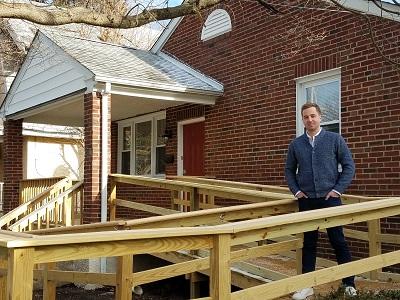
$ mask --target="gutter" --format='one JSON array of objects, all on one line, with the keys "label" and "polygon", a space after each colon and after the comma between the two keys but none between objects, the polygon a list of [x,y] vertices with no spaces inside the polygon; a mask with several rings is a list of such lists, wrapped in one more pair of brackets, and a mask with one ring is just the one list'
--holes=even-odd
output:
[{"label": "gutter", "polygon": [[159,91],[179,92],[184,93],[202,94],[204,95],[219,96],[223,94],[223,90],[220,91],[210,86],[214,90],[201,89],[189,88],[185,86],[179,86],[165,83],[147,82],[135,80],[127,80],[102,76],[95,76],[95,82],[107,82],[109,83],[128,86],[136,88],[142,88],[153,89]]}]

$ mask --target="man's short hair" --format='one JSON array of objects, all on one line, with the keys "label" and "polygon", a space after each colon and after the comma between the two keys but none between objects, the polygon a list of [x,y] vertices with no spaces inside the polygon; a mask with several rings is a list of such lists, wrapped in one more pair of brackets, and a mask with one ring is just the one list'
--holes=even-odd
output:
[{"label": "man's short hair", "polygon": [[306,102],[301,108],[301,113],[302,115],[303,111],[309,108],[310,108],[314,107],[320,115],[322,114],[321,110],[318,104],[310,102]]}]

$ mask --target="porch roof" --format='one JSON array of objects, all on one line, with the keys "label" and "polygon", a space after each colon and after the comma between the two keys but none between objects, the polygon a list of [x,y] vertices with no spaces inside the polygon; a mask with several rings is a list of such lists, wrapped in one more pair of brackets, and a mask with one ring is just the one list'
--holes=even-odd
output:
[{"label": "porch roof", "polygon": [[221,94],[223,90],[222,85],[210,78],[206,81],[207,76],[188,67],[184,68],[176,61],[173,58],[154,54],[149,51],[131,48],[130,47],[63,35],[48,31],[44,33],[67,53],[88,69],[95,75],[96,81],[108,81],[120,83],[121,82],[137,86],[156,87],[163,89],[180,91],[189,90],[214,94]]},{"label": "porch roof", "polygon": [[223,85],[215,80],[168,55],[162,53],[156,54],[146,51],[118,45],[60,34],[57,30],[46,30],[46,32],[39,31],[36,35],[25,59],[1,107],[1,114],[8,119],[23,119],[28,122],[64,125],[83,126],[83,94],[95,91],[112,93],[112,120],[114,121],[152,112],[185,103],[214,104],[217,97],[223,94]]}]

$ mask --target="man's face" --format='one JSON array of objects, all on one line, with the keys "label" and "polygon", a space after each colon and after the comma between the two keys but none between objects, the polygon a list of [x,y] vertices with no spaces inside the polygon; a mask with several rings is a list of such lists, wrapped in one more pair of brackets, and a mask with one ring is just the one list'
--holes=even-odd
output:
[{"label": "man's face", "polygon": [[302,117],[303,123],[307,131],[311,131],[311,132],[319,129],[321,121],[321,116],[318,112],[315,107],[311,107],[302,111]]}]

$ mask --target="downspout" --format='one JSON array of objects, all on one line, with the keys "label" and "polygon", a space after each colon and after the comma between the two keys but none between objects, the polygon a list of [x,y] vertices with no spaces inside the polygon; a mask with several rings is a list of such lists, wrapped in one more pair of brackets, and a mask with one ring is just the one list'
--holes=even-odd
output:
[{"label": "downspout", "polygon": [[107,222],[107,194],[108,172],[108,157],[109,151],[108,147],[109,131],[108,125],[109,119],[109,113],[108,115],[109,107],[109,97],[111,90],[111,83],[107,82],[105,85],[105,89],[102,93],[101,121],[101,154],[101,215],[101,222]]},{"label": "downspout", "polygon": [[[111,91],[111,83],[106,82],[104,91],[102,91],[101,114],[101,223],[107,222],[107,194],[108,172],[108,160],[109,150],[108,146],[109,134],[109,113],[109,99]],[[101,258],[100,268],[101,274],[106,272],[106,258]]]}]

